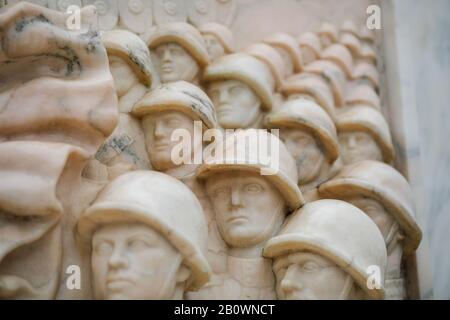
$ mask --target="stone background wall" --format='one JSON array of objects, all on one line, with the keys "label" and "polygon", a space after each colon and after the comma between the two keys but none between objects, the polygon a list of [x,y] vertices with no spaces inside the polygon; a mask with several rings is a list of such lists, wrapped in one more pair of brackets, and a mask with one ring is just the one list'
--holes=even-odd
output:
[{"label": "stone background wall", "polygon": [[430,1],[412,0],[397,0],[393,1],[381,1],[384,29],[384,55],[386,67],[386,76],[390,102],[389,115],[392,133],[397,144],[398,157],[397,166],[408,176],[415,194],[419,222],[424,232],[424,240],[417,253],[419,281],[422,298],[429,298],[450,299],[450,260],[449,251],[450,235],[448,231],[450,227],[450,148],[446,138],[450,136],[450,116],[449,112],[450,100],[450,38],[448,34],[450,27],[450,2],[445,0]]}]

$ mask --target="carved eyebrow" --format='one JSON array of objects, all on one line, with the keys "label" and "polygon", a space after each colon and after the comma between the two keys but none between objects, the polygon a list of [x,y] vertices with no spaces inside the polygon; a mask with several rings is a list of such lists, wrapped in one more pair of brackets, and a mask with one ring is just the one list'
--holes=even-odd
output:
[{"label": "carved eyebrow", "polygon": [[278,271],[281,269],[285,268],[293,263],[290,261],[289,256],[285,256],[283,257],[278,259],[274,261],[272,265],[274,272]]},{"label": "carved eyebrow", "polygon": [[97,236],[92,239],[92,245],[93,245],[100,242],[106,242],[110,244],[114,244],[114,240],[110,239],[111,238],[107,238],[103,236]]},{"label": "carved eyebrow", "polygon": [[160,241],[160,239],[153,234],[150,234],[142,232],[136,232],[136,233],[127,238],[127,240],[145,239],[146,240],[155,240]]}]

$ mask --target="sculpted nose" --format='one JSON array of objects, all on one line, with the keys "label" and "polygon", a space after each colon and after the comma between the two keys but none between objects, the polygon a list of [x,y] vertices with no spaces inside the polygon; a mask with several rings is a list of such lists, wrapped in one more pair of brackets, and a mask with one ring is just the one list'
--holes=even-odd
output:
[{"label": "sculpted nose", "polygon": [[356,141],[355,137],[351,136],[348,139],[348,145],[351,149],[352,148],[356,147]]},{"label": "sculpted nose", "polygon": [[220,90],[219,97],[219,103],[222,104],[227,102],[228,100],[228,94],[227,90]]},{"label": "sculpted nose", "polygon": [[165,134],[164,132],[164,128],[162,124],[158,123],[156,123],[154,129],[154,138],[157,139],[163,138]]},{"label": "sculpted nose", "polygon": [[295,290],[301,290],[303,287],[299,280],[294,278],[294,277],[296,266],[290,266],[287,270],[280,284],[281,289],[286,292],[289,292]]},{"label": "sculpted nose", "polygon": [[163,52],[163,54],[162,61],[165,62],[171,62],[172,60],[171,54],[169,49],[166,48]]},{"label": "sculpted nose", "polygon": [[231,205],[234,206],[240,206],[242,204],[241,201],[240,193],[238,189],[233,189],[231,192]]},{"label": "sculpted nose", "polygon": [[122,269],[127,267],[128,265],[127,260],[125,254],[122,250],[116,249],[115,249],[111,255],[109,260],[108,262],[110,269]]}]

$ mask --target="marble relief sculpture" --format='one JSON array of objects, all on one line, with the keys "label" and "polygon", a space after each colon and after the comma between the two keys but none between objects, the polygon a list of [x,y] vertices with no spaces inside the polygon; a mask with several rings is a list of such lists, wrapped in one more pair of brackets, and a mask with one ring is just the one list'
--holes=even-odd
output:
[{"label": "marble relief sculpture", "polygon": [[[262,250],[267,240],[276,235],[284,221],[287,214],[301,206],[305,202],[296,183],[297,179],[295,163],[285,146],[273,135],[262,130],[249,129],[251,130],[240,130],[214,145],[214,150],[223,150],[210,158],[205,159],[205,164],[199,168],[199,178],[205,180],[207,193],[212,203],[220,233],[228,246],[227,272],[220,285],[205,288],[210,298],[217,297],[221,299],[275,299],[275,282],[272,271],[270,259],[266,259],[261,256]],[[275,168],[275,154],[264,161],[254,150],[245,146],[245,136],[252,140],[249,141],[278,146],[279,157],[278,172],[272,175],[261,175],[261,169],[268,168]],[[239,150],[246,154],[239,155]]]},{"label": "marble relief sculpture", "polygon": [[119,110],[120,114],[118,126],[113,133],[97,152],[96,158],[86,170],[86,176],[95,179],[100,179],[99,170],[99,165],[94,162],[98,161],[107,167],[107,174],[106,180],[111,180],[121,174],[129,171],[149,168],[149,163],[146,154],[144,136],[138,121],[131,116],[130,112],[135,104],[142,98],[151,87],[155,87],[159,82],[158,76],[152,64],[149,51],[145,43],[137,36],[129,31],[121,30],[105,31],[102,35],[102,43],[106,48],[109,60],[109,68],[114,80],[114,84],[119,101]]},{"label": "marble relief sculpture", "polygon": [[210,60],[214,61],[223,56],[231,53],[235,52],[233,35],[229,29],[225,26],[217,23],[210,22],[203,24],[198,28],[203,37],[207,48]]},{"label": "marble relief sculpture", "polygon": [[338,114],[336,124],[343,162],[345,164],[349,164],[364,160],[370,160],[383,161],[389,164],[394,160],[395,153],[388,124],[380,112],[371,107],[361,105],[344,110]]},{"label": "marble relief sculpture", "polygon": [[81,11],[82,23],[80,30],[68,31],[66,27],[64,14],[25,2],[21,2],[0,11],[0,35],[2,42],[0,53],[0,204],[1,217],[0,246],[0,298],[13,299],[84,299],[90,297],[89,282],[84,276],[79,290],[69,290],[66,285],[67,267],[77,264],[84,275],[89,275],[86,253],[80,246],[74,234],[75,225],[82,212],[95,199],[99,186],[82,178],[81,174],[85,165],[115,128],[118,116],[118,105],[112,77],[109,71],[107,55],[97,31],[94,7],[86,7]]},{"label": "marble relief sculpture", "polygon": [[[279,299],[298,300],[344,300],[383,299],[384,293],[383,282],[387,257],[386,250],[382,235],[373,222],[359,209],[343,201],[333,200],[321,200],[308,203],[292,215],[278,235],[269,240],[264,249],[264,256],[268,257],[273,259],[273,267],[276,278],[276,290]],[[381,280],[378,287],[369,288],[367,269],[374,266],[379,266]]]},{"label": "marble relief sculpture", "polygon": [[203,70],[210,62],[208,53],[205,42],[201,34],[196,28],[189,24],[181,22],[176,22],[159,25],[151,34],[147,43],[153,54],[154,62],[157,67],[162,84],[177,81],[186,81],[195,84],[199,84]]},{"label": "marble relief sculpture", "polygon": [[[378,37],[364,25],[333,17],[334,25],[312,15],[305,24],[319,28],[274,30],[275,24],[241,26],[253,9],[257,20],[272,14],[262,2],[231,0],[51,0],[37,1],[0,0],[0,299],[47,299],[150,300],[157,299],[306,300],[409,299],[410,261],[423,236],[414,214],[414,199],[408,182],[394,167],[395,139],[381,111],[387,94]],[[69,27],[67,9],[72,3],[81,7],[81,27]],[[80,269],[80,289],[72,290],[69,286],[73,266]],[[380,272],[379,283],[372,289],[369,269],[375,265]]]},{"label": "marble relief sculpture", "polygon": [[182,300],[186,291],[198,289],[209,280],[210,269],[204,254],[207,242],[207,227],[200,203],[190,189],[176,179],[164,174],[152,171],[135,171],[121,176],[109,184],[102,192],[92,206],[88,208],[78,222],[77,229],[80,236],[90,249],[92,274],[91,281],[95,299],[120,300],[135,299],[139,300],[168,299]]},{"label": "marble relief sculpture", "polygon": [[298,178],[298,185],[303,193],[311,190],[316,187],[321,183],[329,179],[333,171],[331,168],[339,156],[339,147],[336,130],[333,121],[325,111],[313,101],[306,99],[299,98],[294,100],[290,100],[286,102],[277,110],[269,114],[266,118],[265,122],[267,127],[280,129],[280,137],[295,160],[297,168]]},{"label": "marble relief sculpture", "polygon": [[215,107],[217,115],[219,126],[225,129],[236,129],[259,128],[262,124],[264,113],[272,109],[273,103],[273,96],[275,85],[275,81],[269,68],[266,64],[254,57],[244,53],[236,53],[221,58],[207,67],[203,77],[206,86],[208,87],[207,91]]},{"label": "marble relief sculpture", "polygon": [[377,225],[383,236],[387,247],[388,257],[386,276],[386,299],[405,299],[405,287],[401,263],[403,255],[408,255],[415,251],[420,244],[422,233],[415,219],[413,198],[411,189],[405,178],[393,168],[381,162],[373,161],[362,161],[355,164],[345,166],[338,175],[329,181],[319,186],[318,191],[320,197],[344,200],[356,206],[366,213]]}]

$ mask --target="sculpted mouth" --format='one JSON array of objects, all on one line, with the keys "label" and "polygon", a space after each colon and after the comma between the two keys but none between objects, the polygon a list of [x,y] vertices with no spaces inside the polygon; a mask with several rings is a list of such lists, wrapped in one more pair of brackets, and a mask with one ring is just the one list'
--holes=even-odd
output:
[{"label": "sculpted mouth", "polygon": [[233,108],[229,106],[225,106],[223,107],[219,107],[217,111],[218,115],[226,115],[232,112],[233,112]]},{"label": "sculpted mouth", "polygon": [[169,144],[163,143],[159,143],[154,145],[154,149],[157,151],[165,151],[169,146]]},{"label": "sculpted mouth", "polygon": [[240,216],[232,216],[227,219],[226,222],[230,223],[233,222],[245,222],[249,220],[244,216],[238,215]]},{"label": "sculpted mouth", "polygon": [[110,277],[112,278],[108,278],[106,284],[109,290],[119,289],[125,286],[133,285],[134,283],[131,279],[123,277]]},{"label": "sculpted mouth", "polygon": [[356,150],[351,150],[347,152],[347,157],[350,159],[354,160],[359,158],[360,156],[359,152]]},{"label": "sculpted mouth", "polygon": [[165,73],[169,73],[173,72],[173,66],[169,65],[163,65],[161,69],[162,72]]}]

